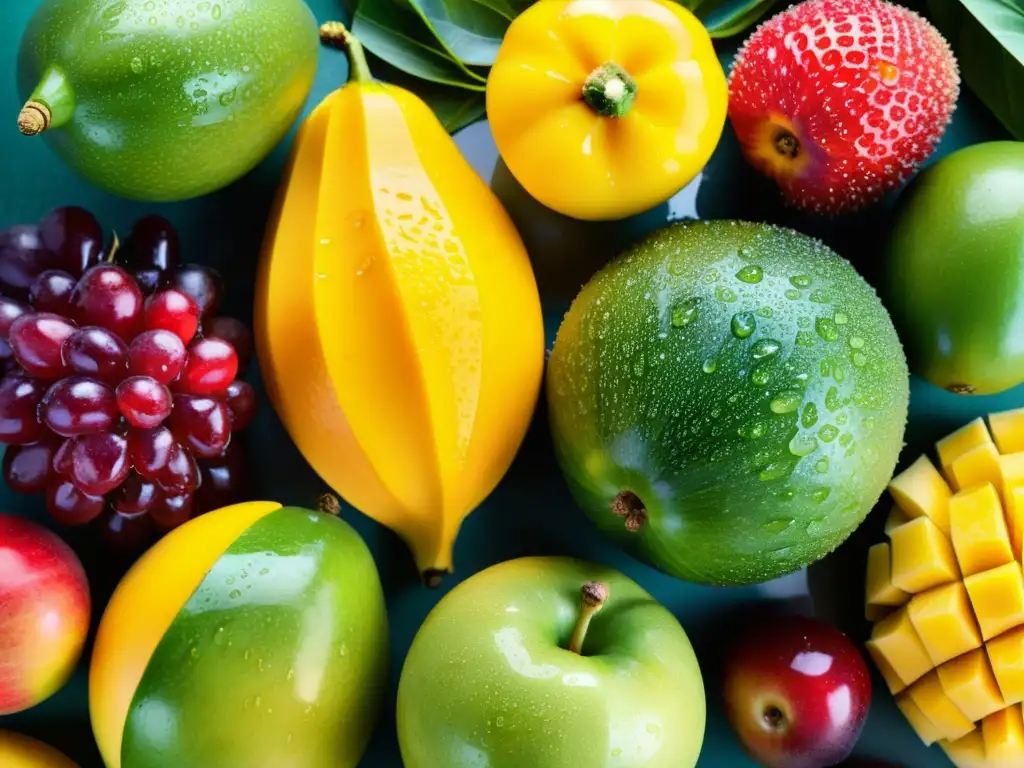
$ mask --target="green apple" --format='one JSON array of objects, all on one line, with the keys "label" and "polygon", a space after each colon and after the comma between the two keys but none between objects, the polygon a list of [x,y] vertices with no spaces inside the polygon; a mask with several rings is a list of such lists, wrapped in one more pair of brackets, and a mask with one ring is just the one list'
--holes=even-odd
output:
[{"label": "green apple", "polygon": [[413,642],[405,663],[398,691],[397,722],[402,757],[406,768],[684,768],[696,765],[704,736],[706,705],[701,671],[688,637],[673,615],[632,580],[608,567],[568,558],[532,557],[505,562],[478,573],[455,588],[430,613]]}]

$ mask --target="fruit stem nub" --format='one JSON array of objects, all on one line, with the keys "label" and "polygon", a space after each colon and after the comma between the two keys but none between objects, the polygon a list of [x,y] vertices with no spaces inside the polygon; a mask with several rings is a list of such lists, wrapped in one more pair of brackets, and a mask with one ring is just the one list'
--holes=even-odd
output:
[{"label": "fruit stem nub", "polygon": [[328,45],[346,50],[350,63],[350,82],[374,82],[367,62],[365,52],[361,43],[340,21],[329,21],[320,26],[320,39],[323,44]]},{"label": "fruit stem nub", "polygon": [[801,148],[799,139],[790,131],[785,128],[778,128],[774,134],[773,141],[776,151],[781,155],[791,159],[795,159],[799,156]]},{"label": "fruit stem nub", "polygon": [[341,506],[337,497],[329,493],[324,493],[317,499],[317,510],[322,513],[336,517],[340,515],[341,510]]},{"label": "fruit stem nub", "polygon": [[17,124],[21,133],[26,136],[34,136],[46,130],[50,125],[52,117],[50,110],[46,105],[35,101],[30,101],[23,106],[19,114]]},{"label": "fruit stem nub", "polygon": [[610,61],[594,69],[584,82],[582,93],[584,101],[596,112],[604,117],[619,118],[626,115],[634,102],[637,91],[637,84],[630,74],[619,65]]},{"label": "fruit stem nub", "polygon": [[625,519],[625,528],[632,533],[638,532],[647,521],[647,510],[639,497],[631,491],[622,491],[614,499],[611,506],[612,513]]},{"label": "fruit stem nub", "polygon": [[586,582],[581,589],[581,602],[580,613],[569,644],[569,650],[578,655],[582,655],[582,648],[591,620],[601,609],[609,597],[609,589],[603,582]]}]

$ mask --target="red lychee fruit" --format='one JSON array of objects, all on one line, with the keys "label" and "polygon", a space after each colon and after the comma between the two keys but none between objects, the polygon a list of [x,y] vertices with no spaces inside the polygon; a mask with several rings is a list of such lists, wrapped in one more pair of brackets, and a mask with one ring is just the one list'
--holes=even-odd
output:
[{"label": "red lychee fruit", "polygon": [[954,112],[960,83],[957,62],[942,35],[924,18],[904,8],[879,0],[806,0],[762,23],[740,49],[730,75],[729,116],[746,158],[757,170],[775,180],[787,201],[800,208],[821,213],[855,211],[903,183],[933,151]]}]

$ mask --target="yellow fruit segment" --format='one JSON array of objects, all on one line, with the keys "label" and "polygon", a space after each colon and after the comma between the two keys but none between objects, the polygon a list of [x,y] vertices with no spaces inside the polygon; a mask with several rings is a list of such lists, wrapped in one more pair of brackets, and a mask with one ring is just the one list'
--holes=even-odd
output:
[{"label": "yellow fruit segment", "polygon": [[893,505],[886,520],[884,527],[884,532],[887,536],[891,534],[892,530],[909,521],[910,519],[902,509],[898,505]]},{"label": "yellow fruit segment", "polygon": [[1002,503],[1007,504],[1013,488],[1024,485],[1024,452],[1020,452],[999,456],[1000,476],[999,492]]},{"label": "yellow fruit segment", "polygon": [[937,666],[948,660],[979,647],[983,641],[971,609],[963,582],[953,582],[916,595],[907,606],[908,616],[932,663]]},{"label": "yellow fruit segment", "polygon": [[967,577],[964,582],[968,594],[983,637],[986,641],[1012,628],[1024,624],[1024,577],[1019,563],[1012,561],[996,568]]},{"label": "yellow fruit segment", "polygon": [[1008,494],[1005,515],[1012,551],[1016,560],[1022,561],[1022,545],[1024,545],[1024,486],[1012,488]]},{"label": "yellow fruit segment", "polygon": [[977,729],[954,741],[940,741],[939,745],[956,768],[992,768],[987,760],[983,738],[981,731]]},{"label": "yellow fruit segment", "polygon": [[1013,557],[1008,532],[998,494],[992,484],[986,483],[959,492],[952,497],[949,505],[951,538],[961,573],[966,576],[988,570],[1012,561]]},{"label": "yellow fruit segment", "polygon": [[916,593],[959,579],[960,574],[953,548],[949,540],[928,517],[919,517],[891,531],[892,583],[905,592]]},{"label": "yellow fruit segment", "polygon": [[866,642],[866,649],[871,657],[891,694],[897,694],[905,689],[906,685],[899,676],[883,654],[878,650],[878,646],[871,641]]},{"label": "yellow fruit segment", "polygon": [[974,722],[978,722],[992,713],[1006,707],[985,652],[982,648],[977,648],[939,666],[937,670],[941,686],[948,697],[967,718]]},{"label": "yellow fruit segment", "polygon": [[975,724],[964,716],[943,690],[937,673],[934,669],[909,687],[906,692],[924,715],[936,728],[942,738],[950,741],[958,739],[975,729]]},{"label": "yellow fruit segment", "polygon": [[987,654],[1002,695],[1007,704],[1017,704],[1024,700],[1024,627],[1018,627],[986,643]]},{"label": "yellow fruit segment", "polygon": [[107,768],[120,768],[122,732],[133,696],[154,651],[180,610],[216,561],[235,540],[258,520],[282,506],[273,502],[251,502],[223,508],[199,517],[169,533],[143,555],[124,576],[110,599],[96,637],[91,661],[89,681],[90,713],[95,737]]},{"label": "yellow fruit segment", "polygon": [[993,440],[1001,454],[1011,454],[1024,451],[1024,408],[989,414],[989,426]]},{"label": "yellow fruit segment", "polygon": [[1010,766],[1015,765],[1024,765],[1024,718],[1020,704],[1002,709],[986,717],[982,723],[982,731],[986,754],[990,761],[996,761],[1001,765]]},{"label": "yellow fruit segment", "polygon": [[935,443],[940,465],[948,480],[950,480],[950,467],[959,458],[973,449],[993,442],[983,419],[979,417],[941,439]]},{"label": "yellow fruit segment", "polygon": [[1000,484],[1001,473],[998,453],[993,443],[989,442],[972,449],[955,460],[949,468],[950,483],[954,490],[962,490],[985,483]]},{"label": "yellow fruit segment", "polygon": [[921,711],[908,694],[904,692],[895,699],[896,704],[921,740],[927,745],[931,745],[941,738],[941,731]]},{"label": "yellow fruit segment", "polygon": [[929,517],[944,532],[949,532],[948,507],[951,491],[942,476],[927,457],[922,455],[909,467],[890,481],[888,490],[900,509],[911,519],[923,516]]},{"label": "yellow fruit segment", "polygon": [[0,765],[4,768],[77,768],[76,764],[61,753],[45,744],[32,738],[21,734],[8,731],[0,731]]},{"label": "yellow fruit segment", "polygon": [[873,657],[882,657],[904,685],[909,685],[930,670],[933,666],[927,651],[918,636],[908,615],[906,605],[875,624],[873,628],[871,639],[866,642],[866,646]]},{"label": "yellow fruit segment", "polygon": [[882,542],[870,547],[868,554],[868,560],[866,586],[866,603],[868,607],[889,606],[898,606],[907,602],[910,596],[905,592],[894,586],[891,581],[891,566],[890,545],[886,542]]}]

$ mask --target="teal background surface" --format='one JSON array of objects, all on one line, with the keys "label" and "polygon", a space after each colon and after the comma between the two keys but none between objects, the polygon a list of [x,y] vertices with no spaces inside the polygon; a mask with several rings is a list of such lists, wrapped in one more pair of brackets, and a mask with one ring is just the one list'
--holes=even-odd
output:
[{"label": "teal background surface", "polygon": [[[369,544],[382,574],[391,624],[391,698],[362,765],[371,768],[396,768],[401,765],[394,726],[394,696],[406,650],[430,608],[455,584],[494,563],[524,555],[568,553],[621,568],[673,611],[691,636],[702,664],[709,700],[709,721],[700,767],[752,767],[728,727],[718,702],[719,672],[716,652],[735,621],[757,609],[813,612],[834,621],[859,642],[869,629],[861,617],[865,547],[879,539],[887,505],[882,503],[850,540],[827,560],[777,582],[749,588],[708,588],[676,581],[628,557],[603,540],[571,500],[552,456],[543,403],[514,466],[494,494],[466,520],[455,551],[456,573],[436,592],[419,585],[409,554],[398,537],[351,509],[342,512]],[[881,240],[887,230],[891,199],[861,215],[831,220],[806,218],[782,207],[773,189],[744,164],[730,129],[701,176],[666,204],[625,222],[588,224],[567,220],[532,201],[500,163],[486,123],[477,123],[458,134],[458,145],[506,204],[529,247],[543,295],[549,344],[573,295],[595,269],[641,234],[678,217],[743,218],[789,225],[825,240],[872,281],[877,271]],[[258,169],[227,189],[202,199],[171,205],[144,205],[103,194],[65,168],[42,140],[22,138],[14,123],[21,104],[15,91],[15,59],[21,32],[40,0],[8,0],[0,10],[0,227],[37,220],[55,206],[75,204],[90,208],[106,227],[125,234],[134,220],[150,211],[166,215],[180,230],[186,260],[208,263],[223,271],[228,285],[225,314],[251,319],[256,257],[291,136]],[[260,415],[243,436],[253,467],[247,496],[306,506],[326,489],[298,453],[265,402]],[[0,718],[0,727],[32,734],[64,750],[84,768],[102,768],[89,725],[87,703],[87,650],[73,680],[53,698],[26,712]],[[1024,386],[995,397],[960,398],[914,380],[903,465],[941,436],[967,420],[988,411],[1024,405]],[[937,748],[926,749],[905,723],[877,675],[872,710],[856,754],[884,758],[908,768],[931,768],[950,764]],[[95,548],[89,531],[59,529],[81,556],[92,581],[95,627],[107,598],[128,565]],[[968,143],[1006,138],[1006,133],[971,93],[964,92],[953,124],[935,157]],[[316,82],[304,114],[346,79],[347,63],[343,53],[324,49]],[[18,496],[1,488],[0,511],[28,516],[48,524],[42,498]],[[309,0],[320,21],[343,17],[340,0]],[[728,42],[720,47],[723,64],[730,63],[737,44]],[[257,370],[248,377],[259,387]]]}]

